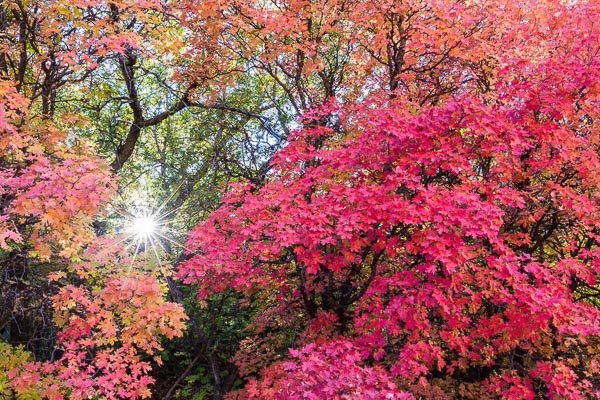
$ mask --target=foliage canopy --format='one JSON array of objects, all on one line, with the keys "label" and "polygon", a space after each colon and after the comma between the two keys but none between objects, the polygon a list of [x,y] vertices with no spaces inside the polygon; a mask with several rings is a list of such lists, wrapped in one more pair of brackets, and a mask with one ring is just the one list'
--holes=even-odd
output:
[{"label": "foliage canopy", "polygon": [[[600,248],[600,131],[598,125],[600,106],[600,7],[595,1],[311,0],[244,1],[185,0],[178,2],[9,0],[0,5],[0,331],[0,395],[21,398],[147,398],[154,382],[156,397],[204,398],[519,399],[584,399],[600,397]],[[125,222],[112,216],[124,207],[116,199],[162,198],[161,223],[180,233],[160,231],[162,254],[146,238],[132,246],[118,234]],[[178,247],[182,229],[189,232],[183,253]]]}]

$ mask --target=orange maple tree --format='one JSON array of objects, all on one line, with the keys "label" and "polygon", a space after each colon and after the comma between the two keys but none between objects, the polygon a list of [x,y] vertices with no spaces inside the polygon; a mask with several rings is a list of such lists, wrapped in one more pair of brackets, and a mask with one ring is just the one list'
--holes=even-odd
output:
[{"label": "orange maple tree", "polygon": [[[0,343],[0,395],[19,398],[79,399],[101,396],[105,398],[140,398],[150,396],[149,355],[160,362],[161,338],[181,335],[185,318],[181,306],[165,301],[165,290],[154,273],[143,274],[116,254],[123,248],[108,238],[100,240],[91,225],[101,214],[116,190],[115,180],[107,163],[95,155],[95,147],[78,133],[87,124],[82,116],[57,112],[56,99],[58,91],[85,78],[110,56],[119,57],[132,49],[144,51],[141,39],[148,26],[160,20],[161,4],[132,2],[67,2],[41,1],[25,2],[17,0],[1,4],[0,71],[0,265],[3,271],[2,327],[10,343],[11,336],[24,335],[20,325],[31,319],[51,317],[54,323],[43,322],[50,355],[41,360],[33,360],[22,348]],[[27,298],[33,284],[39,292]],[[47,279],[46,285],[33,281]],[[35,344],[36,337],[25,338]],[[104,243],[101,250],[94,243]]]}]

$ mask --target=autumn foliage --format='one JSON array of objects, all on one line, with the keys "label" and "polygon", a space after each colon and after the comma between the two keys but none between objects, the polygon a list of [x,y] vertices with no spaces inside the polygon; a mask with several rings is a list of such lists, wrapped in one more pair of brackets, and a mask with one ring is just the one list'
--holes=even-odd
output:
[{"label": "autumn foliage", "polygon": [[[227,8],[234,15],[218,34],[249,31],[244,55],[266,69],[275,64],[292,83],[293,96],[316,99],[310,85],[323,84],[327,97],[304,120],[287,147],[275,156],[273,170],[264,186],[233,185],[219,210],[189,234],[188,246],[197,252],[180,270],[186,282],[199,284],[201,299],[231,287],[261,305],[251,326],[256,336],[242,344],[237,360],[249,383],[239,396],[253,398],[595,398],[598,394],[600,314],[595,299],[599,269],[598,238],[599,162],[598,111],[600,69],[598,6],[591,3],[530,2],[511,4],[446,1],[372,4],[367,2],[278,3],[266,10],[254,5]],[[326,56],[341,49],[347,52],[347,66],[334,71]],[[328,69],[337,74],[335,90],[327,93]],[[403,51],[399,70],[394,68],[393,51]],[[293,56],[306,53],[305,63],[296,65]],[[264,49],[276,47],[273,57]]]},{"label": "autumn foliage", "polygon": [[[259,154],[265,163],[250,181],[231,178],[219,207],[187,235],[186,254],[177,259],[177,277],[193,289],[201,307],[218,295],[235,293],[236,310],[251,316],[233,359],[238,386],[227,397],[257,399],[588,399],[600,397],[600,126],[600,6],[594,1],[311,0],[235,1],[11,1],[0,6],[0,268],[5,277],[1,317],[26,320],[32,315],[18,310],[43,308],[52,321],[34,335],[49,336],[39,360],[22,347],[0,341],[0,397],[67,399],[133,399],[151,397],[151,367],[160,366],[164,340],[182,336],[186,318],[181,305],[167,301],[163,270],[151,270],[110,235],[92,230],[118,189],[114,174],[129,160],[142,133],[187,107],[234,112],[259,121],[261,128],[274,133],[267,116],[227,105],[228,96],[241,86],[273,94],[277,104],[264,106],[284,120],[287,145],[275,154]],[[117,97],[130,108],[132,122],[110,166],[83,135],[89,122],[81,113],[61,111],[58,94],[90,90],[77,85],[103,68],[121,73],[124,89]],[[145,103],[143,81],[135,78],[152,67],[141,59],[169,63],[178,94],[167,106]],[[26,275],[37,277],[35,295],[25,295]]]},{"label": "autumn foliage", "polygon": [[[1,92],[0,179],[2,190],[2,215],[0,219],[0,258],[7,272],[33,265],[41,269],[45,262],[63,266],[71,260],[88,260],[49,274],[50,281],[62,280],[63,285],[51,300],[54,311],[54,322],[60,331],[57,350],[61,356],[49,362],[35,362],[21,349],[12,349],[0,343],[0,395],[15,395],[19,398],[43,398],[58,399],[69,393],[68,398],[75,399],[98,395],[108,398],[132,398],[149,397],[148,385],[153,381],[148,375],[150,365],[140,357],[144,354],[155,355],[161,349],[160,336],[172,337],[181,334],[184,316],[179,306],[165,302],[163,291],[154,277],[127,272],[127,261],[115,266],[114,243],[105,242],[110,254],[91,247],[84,255],[81,251],[95,239],[91,225],[92,219],[106,203],[113,192],[113,181],[104,162],[90,155],[94,147],[83,141],[69,146],[69,132],[60,129],[50,121],[29,119],[27,101],[9,85],[4,85]],[[64,279],[71,275],[71,285]]]},{"label": "autumn foliage", "polygon": [[[93,37],[90,24],[82,20],[67,29],[64,25],[83,12],[76,4],[4,2],[2,8],[2,34],[0,66],[0,266],[2,272],[1,316],[4,339],[19,341],[28,328],[34,333],[27,339],[34,349],[44,347],[37,343],[47,339],[51,356],[43,360],[34,360],[28,351],[0,341],[0,398],[84,399],[99,396],[106,398],[148,398],[150,383],[148,355],[160,362],[161,338],[181,335],[185,318],[180,306],[165,301],[164,289],[152,274],[143,275],[131,270],[131,264],[114,255],[123,248],[106,238],[101,249],[91,245],[100,241],[92,228],[92,222],[101,216],[108,202],[115,193],[115,181],[105,161],[96,156],[94,146],[78,134],[87,122],[80,116],[65,112],[53,119],[56,92],[71,76],[97,67],[92,55],[99,61],[108,53],[121,51],[126,38],[116,29],[109,32],[102,31],[102,18],[95,20],[94,30],[102,39]],[[73,33],[92,35],[89,43]],[[31,78],[37,74],[44,77],[40,82]],[[47,317],[49,311],[52,321],[36,322]],[[44,12],[54,15],[56,19],[44,18]],[[6,46],[11,41],[22,46]]]}]

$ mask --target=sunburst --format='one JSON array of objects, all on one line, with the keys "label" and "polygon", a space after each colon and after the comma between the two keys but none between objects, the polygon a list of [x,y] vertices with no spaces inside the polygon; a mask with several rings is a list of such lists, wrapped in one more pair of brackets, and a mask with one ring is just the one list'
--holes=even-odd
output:
[{"label": "sunburst", "polygon": [[129,268],[130,271],[139,257],[143,257],[149,261],[149,257],[155,258],[161,273],[164,275],[168,273],[164,269],[161,254],[168,251],[165,244],[168,243],[184,250],[185,246],[178,242],[175,238],[177,232],[171,227],[172,215],[179,209],[173,209],[164,211],[172,195],[155,208],[151,206],[151,202],[147,201],[145,196],[139,194],[135,203],[128,206],[115,207],[115,210],[120,217],[121,237],[114,245],[125,243],[124,252],[129,252],[133,249],[133,254]]},{"label": "sunburst", "polygon": [[132,231],[139,240],[145,240],[152,237],[156,232],[159,226],[159,221],[156,220],[150,215],[146,216],[136,217],[131,227]]}]

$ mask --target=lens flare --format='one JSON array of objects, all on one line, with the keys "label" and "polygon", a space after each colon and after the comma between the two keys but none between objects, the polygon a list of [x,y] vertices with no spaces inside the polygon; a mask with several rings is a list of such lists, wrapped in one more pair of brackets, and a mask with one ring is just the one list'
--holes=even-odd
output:
[{"label": "lens flare", "polygon": [[132,229],[133,232],[137,237],[139,239],[145,240],[152,237],[157,231],[158,225],[158,221],[151,216],[142,216],[134,219]]},{"label": "lens flare", "polygon": [[147,268],[158,267],[161,273],[166,276],[171,274],[168,270],[168,263],[163,265],[162,257],[169,258],[182,250],[186,250],[185,245],[178,242],[176,238],[181,236],[181,232],[174,228],[173,220],[179,208],[165,209],[172,198],[177,192],[176,190],[158,206],[154,206],[142,192],[138,194],[133,204],[124,203],[113,208],[114,212],[120,217],[120,225],[117,231],[120,236],[113,246],[124,244],[123,253],[131,255],[130,270],[136,265],[138,259],[138,267]]}]

